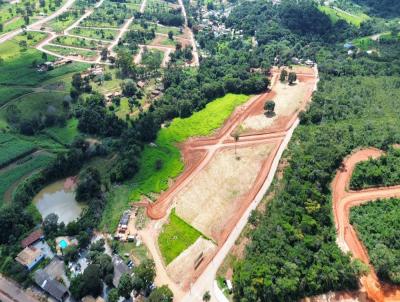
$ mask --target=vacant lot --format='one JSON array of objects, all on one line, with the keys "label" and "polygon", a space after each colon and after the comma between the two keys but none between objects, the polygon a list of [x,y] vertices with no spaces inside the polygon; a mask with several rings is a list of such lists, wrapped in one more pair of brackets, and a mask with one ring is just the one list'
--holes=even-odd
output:
[{"label": "vacant lot", "polygon": [[216,249],[216,245],[211,241],[201,237],[199,237],[194,243],[171,262],[167,267],[167,271],[169,276],[178,284],[183,285],[186,281],[186,283],[190,282],[191,278],[195,272],[196,267],[199,263],[199,259],[203,258],[204,259],[212,256]]},{"label": "vacant lot", "polygon": [[257,130],[261,130],[273,125],[274,122],[280,119],[289,119],[298,110],[299,110],[306,99],[306,97],[310,90],[310,83],[306,81],[299,81],[294,85],[289,85],[286,83],[282,83],[278,81],[272,88],[271,94],[271,98],[275,103],[275,115],[272,117],[267,117],[264,112],[264,110],[262,110],[257,114],[249,116],[242,124],[242,129]]},{"label": "vacant lot", "polygon": [[173,210],[169,218],[169,223],[164,225],[158,239],[158,244],[162,255],[166,263],[169,264],[173,260],[180,254],[195,242],[202,234],[176,215]]}]

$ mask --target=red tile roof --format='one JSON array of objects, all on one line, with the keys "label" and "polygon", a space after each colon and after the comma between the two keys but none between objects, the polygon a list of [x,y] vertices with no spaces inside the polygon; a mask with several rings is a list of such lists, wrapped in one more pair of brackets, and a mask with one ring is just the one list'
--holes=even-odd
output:
[{"label": "red tile roof", "polygon": [[31,233],[31,234],[21,241],[21,246],[24,248],[28,246],[29,246],[43,237],[43,233],[42,229],[39,229],[35,231]]}]

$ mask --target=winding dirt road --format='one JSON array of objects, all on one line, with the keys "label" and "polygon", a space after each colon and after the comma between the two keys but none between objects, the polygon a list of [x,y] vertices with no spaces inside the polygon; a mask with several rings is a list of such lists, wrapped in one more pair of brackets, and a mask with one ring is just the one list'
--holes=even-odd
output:
[{"label": "winding dirt road", "polygon": [[[212,296],[211,301],[223,301],[218,288],[214,286],[214,281],[216,272],[244,227],[251,212],[259,203],[272,181],[281,156],[292,134],[298,123],[297,113],[306,107],[316,86],[318,77],[318,72],[316,68],[303,73],[299,71],[298,78],[307,85],[301,103],[297,110],[288,117],[284,117],[284,123],[280,123],[278,117],[276,124],[267,127],[261,131],[248,132],[240,136],[239,142],[235,142],[232,135],[248,117],[264,112],[263,105],[265,101],[272,98],[275,93],[275,86],[280,70],[276,69],[272,70],[272,90],[266,93],[252,98],[242,106],[238,107],[222,127],[211,137],[193,138],[180,145],[185,165],[185,170],[174,182],[169,189],[160,195],[156,202],[150,203],[144,200],[138,204],[147,207],[147,215],[153,220],[146,229],[140,232],[141,237],[149,249],[156,263],[157,277],[156,281],[158,285],[166,284],[174,291],[175,301],[201,301],[205,291],[209,290]],[[156,243],[158,234],[166,220],[174,202],[174,197],[201,173],[221,149],[246,147],[273,143],[273,150],[263,162],[257,176],[250,189],[241,200],[240,207],[229,220],[223,229],[214,238],[218,248],[215,253],[206,259],[187,280],[183,280],[178,287],[168,275],[159,250]]]},{"label": "winding dirt road", "polygon": [[332,183],[333,210],[337,233],[337,243],[343,252],[351,252],[354,258],[358,259],[370,266],[370,274],[361,278],[362,291],[366,291],[369,298],[377,302],[385,302],[400,301],[400,288],[395,288],[380,282],[373,267],[370,262],[366,248],[359,239],[354,229],[349,221],[350,208],[369,202],[394,197],[400,198],[400,186],[374,188],[357,191],[350,191],[348,188],[351,176],[357,163],[368,160],[370,158],[379,158],[383,153],[383,151],[373,148],[356,151],[344,160],[340,170],[337,173]]}]

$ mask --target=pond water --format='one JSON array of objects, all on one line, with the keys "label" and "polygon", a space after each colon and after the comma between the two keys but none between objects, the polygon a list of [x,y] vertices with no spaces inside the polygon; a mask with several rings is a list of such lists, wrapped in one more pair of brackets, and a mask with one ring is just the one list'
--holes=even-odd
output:
[{"label": "pond water", "polygon": [[68,186],[65,185],[66,180],[61,180],[49,185],[39,192],[35,197],[33,201],[38,210],[41,214],[44,219],[48,214],[53,213],[57,214],[59,218],[58,223],[63,222],[66,224],[78,218],[82,211],[83,206],[75,200],[75,193],[73,189],[67,189]]}]

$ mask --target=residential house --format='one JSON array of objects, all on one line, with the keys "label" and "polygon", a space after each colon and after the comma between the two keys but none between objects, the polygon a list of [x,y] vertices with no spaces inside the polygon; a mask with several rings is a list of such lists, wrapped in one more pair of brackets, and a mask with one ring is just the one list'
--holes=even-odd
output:
[{"label": "residential house", "polygon": [[34,280],[37,285],[43,290],[51,296],[58,301],[62,302],[63,301],[68,297],[68,290],[64,285],[59,282],[55,280],[43,270],[41,269],[40,269],[35,272],[34,276]]},{"label": "residential house", "polygon": [[17,256],[15,259],[18,262],[29,270],[30,270],[37,264],[44,259],[45,256],[40,249],[39,249],[27,246],[29,247],[24,248]]},{"label": "residential house", "polygon": [[128,273],[130,272],[129,268],[119,256],[113,256],[112,260],[114,268],[113,285],[117,288],[121,277],[124,273]]},{"label": "residential house", "polygon": [[38,241],[44,239],[43,229],[37,229],[31,233],[25,238],[21,241],[21,245],[24,249],[25,248],[32,245],[33,244]]}]

